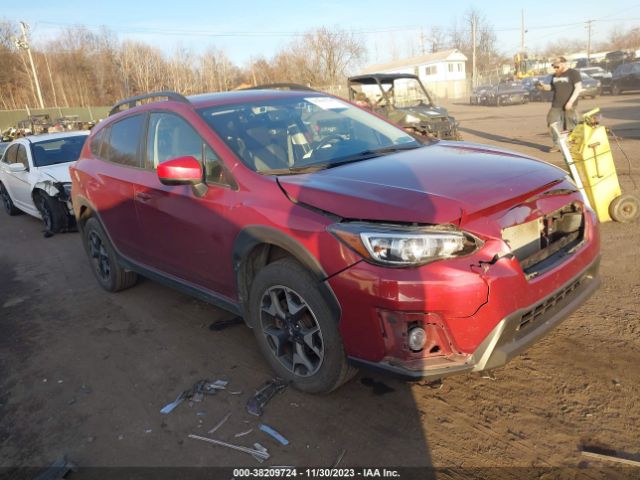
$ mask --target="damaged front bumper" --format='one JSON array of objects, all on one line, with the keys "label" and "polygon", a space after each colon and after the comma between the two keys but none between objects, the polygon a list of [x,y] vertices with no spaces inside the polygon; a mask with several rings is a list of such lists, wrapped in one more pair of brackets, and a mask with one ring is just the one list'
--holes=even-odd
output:
[{"label": "damaged front bumper", "polygon": [[409,380],[426,379],[437,379],[459,373],[488,370],[502,366],[536,342],[557,326],[592,295],[600,284],[599,271],[600,257],[597,257],[588,267],[553,292],[537,302],[524,308],[518,309],[501,320],[471,355],[457,354],[437,357],[408,360],[386,359],[376,362],[350,357],[350,361],[356,366],[383,371]]}]

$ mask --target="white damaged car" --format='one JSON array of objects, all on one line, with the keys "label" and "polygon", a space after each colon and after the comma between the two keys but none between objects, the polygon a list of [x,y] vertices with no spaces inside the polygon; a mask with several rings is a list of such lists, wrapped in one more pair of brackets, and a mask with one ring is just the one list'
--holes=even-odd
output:
[{"label": "white damaged car", "polygon": [[17,139],[8,146],[0,161],[0,195],[4,208],[9,215],[16,215],[22,211],[43,220],[47,232],[55,233],[69,230],[75,225],[70,195],[71,184],[69,165],[77,160],[88,135],[88,131],[37,135]]}]

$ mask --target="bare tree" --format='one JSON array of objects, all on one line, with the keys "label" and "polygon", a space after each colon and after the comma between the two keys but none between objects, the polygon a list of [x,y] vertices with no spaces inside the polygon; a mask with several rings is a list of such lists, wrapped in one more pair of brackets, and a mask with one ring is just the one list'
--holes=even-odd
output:
[{"label": "bare tree", "polygon": [[428,37],[429,47],[429,52],[433,53],[437,52],[445,48],[446,44],[446,35],[442,28],[437,26],[433,26],[435,27],[431,27]]}]

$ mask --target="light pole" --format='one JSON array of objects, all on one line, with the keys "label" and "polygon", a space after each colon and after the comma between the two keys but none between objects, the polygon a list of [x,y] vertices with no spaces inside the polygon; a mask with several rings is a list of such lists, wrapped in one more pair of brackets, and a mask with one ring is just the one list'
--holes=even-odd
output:
[{"label": "light pole", "polygon": [[44,109],[44,104],[37,74],[35,66],[29,44],[27,34],[28,26],[25,22],[21,21],[20,23],[22,34],[22,38],[16,39],[15,43],[17,47],[26,50],[28,54],[29,59],[36,88],[38,98],[41,109]]}]

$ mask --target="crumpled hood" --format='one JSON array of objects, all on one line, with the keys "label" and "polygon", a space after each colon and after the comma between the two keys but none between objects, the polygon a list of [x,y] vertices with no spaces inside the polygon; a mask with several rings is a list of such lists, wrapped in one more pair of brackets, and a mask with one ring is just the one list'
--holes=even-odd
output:
[{"label": "crumpled hood", "polygon": [[425,147],[367,160],[309,174],[283,176],[278,178],[280,185],[292,200],[350,219],[396,222],[413,222],[429,224],[458,223],[463,214],[468,215],[521,196],[564,178],[566,174],[563,170],[541,161],[502,149],[462,142],[448,142],[442,141]]},{"label": "crumpled hood", "polygon": [[49,180],[57,182],[70,183],[71,179],[70,175],[69,168],[72,162],[67,162],[69,163],[65,163],[42,167],[38,167],[39,177],[39,181],[45,181]]}]

